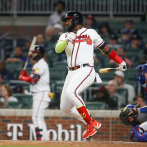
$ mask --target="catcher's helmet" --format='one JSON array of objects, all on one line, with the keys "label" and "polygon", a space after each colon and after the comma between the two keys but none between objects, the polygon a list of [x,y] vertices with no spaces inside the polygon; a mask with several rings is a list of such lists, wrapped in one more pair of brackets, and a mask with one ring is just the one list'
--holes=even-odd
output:
[{"label": "catcher's helmet", "polygon": [[75,26],[80,24],[83,25],[83,17],[81,13],[79,12],[74,11],[70,11],[66,13],[65,17],[62,18],[62,21],[66,22],[67,19],[72,19],[72,25],[68,28],[68,32],[71,32],[75,27]]},{"label": "catcher's helmet", "polygon": [[34,60],[38,60],[44,56],[44,52],[45,52],[42,46],[36,45],[34,46],[34,50],[31,51],[34,52],[39,53],[32,59]]}]

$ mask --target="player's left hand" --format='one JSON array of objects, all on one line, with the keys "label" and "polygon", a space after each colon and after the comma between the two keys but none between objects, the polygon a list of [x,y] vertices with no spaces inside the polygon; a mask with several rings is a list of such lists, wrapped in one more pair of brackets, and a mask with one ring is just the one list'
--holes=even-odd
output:
[{"label": "player's left hand", "polygon": [[125,71],[127,68],[126,63],[123,61],[124,62],[120,63],[118,68],[120,69],[118,70]]}]

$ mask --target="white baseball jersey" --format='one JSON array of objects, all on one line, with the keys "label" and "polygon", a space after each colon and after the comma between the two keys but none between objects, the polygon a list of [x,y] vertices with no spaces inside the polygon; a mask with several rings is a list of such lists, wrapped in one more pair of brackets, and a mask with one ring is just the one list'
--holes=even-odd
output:
[{"label": "white baseball jersey", "polygon": [[[35,127],[40,128],[38,129],[42,131],[39,131],[39,133],[42,135],[41,140],[49,140],[48,136],[47,135],[47,128],[44,119],[44,113],[46,108],[48,107],[49,103],[51,100],[48,94],[49,92],[50,94],[49,77],[49,69],[47,64],[44,59],[40,59],[36,64],[35,63],[32,69],[31,76],[32,78],[34,75],[35,74],[40,75],[40,79],[38,80],[36,84],[32,85],[31,83],[30,87],[30,91],[33,92],[33,109],[32,120]],[[37,133],[36,131],[36,137],[38,133],[38,131]]]},{"label": "white baseball jersey", "polygon": [[[98,74],[96,74],[93,65],[94,62],[93,57],[94,47],[98,48],[99,47],[104,43],[103,39],[99,36],[95,30],[83,28],[79,30],[78,29],[75,40],[71,41],[69,41],[67,46],[66,46],[65,50],[67,57],[67,62],[69,67],[73,67],[79,65],[85,64],[86,63],[92,65],[90,66],[82,67],[76,70],[69,70],[65,80],[63,89],[62,90],[60,107],[63,112],[76,118],[84,123],[86,122],[84,120],[78,112],[76,108],[78,108],[84,105],[85,105],[83,100],[80,94],[86,89],[94,82],[96,76],[97,78],[97,82],[101,83],[101,80]],[[58,41],[66,40],[65,39],[68,34],[69,33],[65,33],[60,36],[60,37]]]},{"label": "white baseball jersey", "polygon": [[[94,62],[93,57],[94,47],[98,48],[99,47],[102,45],[103,45],[104,41],[103,40],[97,32],[93,29],[87,29],[83,27],[83,28],[77,31],[76,38],[75,40],[71,42],[69,41],[67,46],[66,46],[65,50],[67,57],[67,62],[69,67],[71,67],[88,63],[89,63],[92,67]],[[63,33],[60,37],[58,41],[62,41],[65,40],[65,39],[68,34],[68,31],[67,33]]]},{"label": "white baseball jersey", "polygon": [[39,80],[36,84],[32,85],[31,83],[30,87],[30,91],[33,92],[41,92],[46,91],[50,92],[49,79],[49,69],[47,64],[44,59],[40,59],[37,63],[35,63],[32,69],[31,75],[29,76],[33,77],[34,74],[36,74],[40,75],[40,79]]}]

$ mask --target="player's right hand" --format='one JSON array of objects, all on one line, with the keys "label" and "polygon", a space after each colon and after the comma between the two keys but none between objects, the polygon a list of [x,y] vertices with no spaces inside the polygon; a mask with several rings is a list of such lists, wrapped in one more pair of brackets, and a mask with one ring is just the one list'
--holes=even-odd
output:
[{"label": "player's right hand", "polygon": [[21,74],[20,73],[19,80],[24,81],[24,76]]},{"label": "player's right hand", "polygon": [[20,74],[24,76],[26,73],[25,69],[24,71],[23,69]]},{"label": "player's right hand", "polygon": [[24,77],[27,77],[27,72],[24,70],[22,70],[19,76],[19,80],[24,81]]},{"label": "player's right hand", "polygon": [[120,63],[118,68],[120,69],[118,70],[125,71],[127,68],[126,63],[123,61],[124,62]]},{"label": "player's right hand", "polygon": [[70,33],[69,33],[67,37],[65,39],[66,42],[71,41],[71,42],[76,38],[76,34],[72,32]]}]

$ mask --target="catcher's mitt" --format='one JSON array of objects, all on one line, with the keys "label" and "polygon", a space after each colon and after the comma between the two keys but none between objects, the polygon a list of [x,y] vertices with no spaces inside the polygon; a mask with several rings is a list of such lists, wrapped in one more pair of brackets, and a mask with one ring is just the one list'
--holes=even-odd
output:
[{"label": "catcher's mitt", "polygon": [[[122,109],[120,115],[119,116],[121,120],[123,123],[123,124],[127,125],[131,125],[132,123],[137,122],[138,113],[137,109],[133,109],[125,107],[125,108]],[[129,115],[128,115],[132,110],[133,112],[133,113]]]}]

